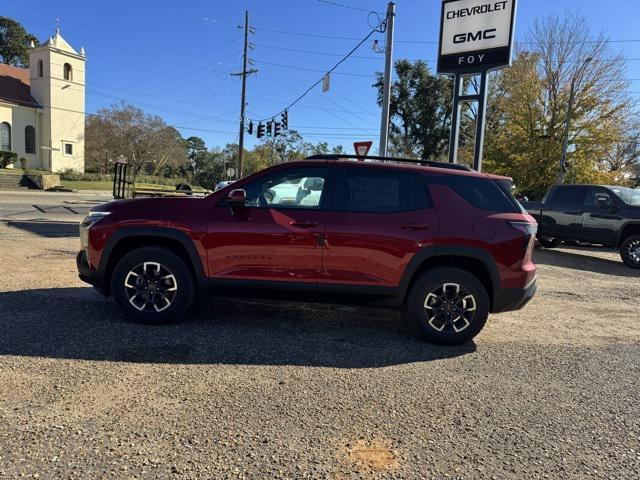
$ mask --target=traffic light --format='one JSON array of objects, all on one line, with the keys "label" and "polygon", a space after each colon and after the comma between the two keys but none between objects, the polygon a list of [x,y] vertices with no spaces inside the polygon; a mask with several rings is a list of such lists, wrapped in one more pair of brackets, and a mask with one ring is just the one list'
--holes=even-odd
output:
[{"label": "traffic light", "polygon": [[288,112],[286,109],[281,115],[281,121],[282,129],[284,130],[288,130]]},{"label": "traffic light", "polygon": [[265,126],[261,123],[263,122],[259,122],[257,129],[257,138],[262,138],[265,134]]},{"label": "traffic light", "polygon": [[268,121],[267,123],[266,121],[266,134],[268,137],[272,137],[272,121]]},{"label": "traffic light", "polygon": [[274,131],[273,136],[276,137],[279,135],[281,135],[281,124],[277,122],[273,121],[274,127]]},{"label": "traffic light", "polygon": [[253,133],[253,122],[251,121],[249,121],[248,128],[247,130],[249,135],[252,135]]}]

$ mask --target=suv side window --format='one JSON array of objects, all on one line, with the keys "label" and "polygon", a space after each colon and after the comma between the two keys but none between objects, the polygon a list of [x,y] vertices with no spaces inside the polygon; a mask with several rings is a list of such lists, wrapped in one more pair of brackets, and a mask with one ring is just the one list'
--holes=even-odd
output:
[{"label": "suv side window", "polygon": [[244,187],[247,197],[246,205],[250,207],[288,209],[286,208],[301,209],[320,209],[326,188],[328,173],[328,168],[322,167],[288,169],[262,178]]},{"label": "suv side window", "polygon": [[521,207],[510,192],[505,192],[505,190],[488,178],[479,178],[474,176],[452,175],[442,175],[444,176],[431,177],[429,181],[433,184],[444,185],[452,190],[469,204],[475,208],[492,212],[511,213],[522,213]]},{"label": "suv side window", "polygon": [[561,186],[556,189],[556,191],[549,203],[549,207],[554,208],[571,208],[575,209],[582,208],[585,202],[586,188],[578,186]]},{"label": "suv side window", "polygon": [[585,201],[585,207],[589,208],[598,209],[610,209],[615,203],[612,193],[607,190],[603,188],[590,188],[587,193]]},{"label": "suv side window", "polygon": [[355,212],[388,213],[430,208],[432,204],[426,188],[426,182],[422,176],[409,172],[359,168],[345,168],[340,190],[334,210]]}]

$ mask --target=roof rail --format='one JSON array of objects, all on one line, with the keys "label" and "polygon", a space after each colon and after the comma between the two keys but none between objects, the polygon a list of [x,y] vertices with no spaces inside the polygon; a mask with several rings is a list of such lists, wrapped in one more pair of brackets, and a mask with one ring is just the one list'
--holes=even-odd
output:
[{"label": "roof rail", "polygon": [[353,159],[360,160],[365,159],[378,161],[407,163],[425,166],[448,169],[466,171],[472,171],[472,169],[464,165],[458,164],[432,161],[420,159],[414,159],[378,156],[361,156],[350,154],[317,154],[307,157],[307,160],[332,160]]}]

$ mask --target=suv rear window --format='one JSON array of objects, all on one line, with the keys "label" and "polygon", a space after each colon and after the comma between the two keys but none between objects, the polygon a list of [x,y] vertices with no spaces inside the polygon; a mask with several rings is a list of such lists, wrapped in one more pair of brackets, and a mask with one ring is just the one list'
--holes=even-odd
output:
[{"label": "suv rear window", "polygon": [[431,177],[428,181],[432,184],[443,185],[451,189],[464,199],[469,204],[478,209],[494,212],[513,213],[522,213],[522,209],[511,193],[495,184],[491,179],[458,175],[447,175],[439,177]]},{"label": "suv rear window", "polygon": [[360,168],[346,168],[336,204],[334,210],[357,212],[397,212],[430,208],[432,204],[427,191],[426,184],[422,176],[408,172],[398,171],[383,171],[375,169],[368,169]]}]

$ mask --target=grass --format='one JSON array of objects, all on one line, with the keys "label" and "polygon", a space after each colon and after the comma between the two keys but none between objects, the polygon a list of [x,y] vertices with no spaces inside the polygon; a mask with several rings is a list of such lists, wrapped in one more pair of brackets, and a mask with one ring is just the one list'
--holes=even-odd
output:
[{"label": "grass", "polygon": [[93,190],[112,191],[113,187],[113,181],[75,181],[61,180],[61,184],[65,187],[77,190]]}]

